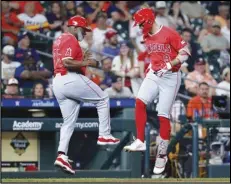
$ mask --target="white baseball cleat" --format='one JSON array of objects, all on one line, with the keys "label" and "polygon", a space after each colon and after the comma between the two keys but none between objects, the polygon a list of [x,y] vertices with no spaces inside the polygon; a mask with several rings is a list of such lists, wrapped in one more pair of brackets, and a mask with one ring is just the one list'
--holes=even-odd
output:
[{"label": "white baseball cleat", "polygon": [[115,145],[119,143],[120,143],[120,139],[118,139],[114,137],[110,134],[111,135],[103,136],[99,136],[98,139],[97,144],[100,145]]},{"label": "white baseball cleat", "polygon": [[153,171],[153,172],[155,175],[159,175],[163,173],[165,169],[165,167],[167,163],[168,159],[166,155],[164,156],[159,155],[156,159],[155,165]]},{"label": "white baseball cleat", "polygon": [[71,164],[69,163],[74,162],[70,160],[67,158],[69,157],[63,154],[59,154],[55,162],[54,163],[55,166],[61,168],[63,172],[64,171],[66,173],[71,174],[75,174],[75,170],[73,170]]},{"label": "white baseball cleat", "polygon": [[124,147],[123,149],[126,151],[134,151],[132,152],[139,151],[145,151],[146,149],[146,144],[144,143],[139,139],[135,139],[135,141],[130,145]]},{"label": "white baseball cleat", "polygon": [[163,173],[168,160],[167,154],[167,150],[169,142],[168,140],[163,140],[160,136],[158,140],[157,139],[158,147],[157,152],[155,165],[153,171],[154,174],[159,175]]},{"label": "white baseball cleat", "polygon": [[153,179],[161,179],[166,178],[167,174],[166,176],[166,173],[161,173],[163,174],[155,174],[150,177]]}]

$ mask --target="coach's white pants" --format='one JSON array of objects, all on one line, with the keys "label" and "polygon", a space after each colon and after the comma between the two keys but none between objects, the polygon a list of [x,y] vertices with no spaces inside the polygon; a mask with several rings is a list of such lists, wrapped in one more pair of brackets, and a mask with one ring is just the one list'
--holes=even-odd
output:
[{"label": "coach's white pants", "polygon": [[67,154],[70,139],[73,133],[79,112],[80,106],[80,102],[90,102],[96,104],[96,106],[99,118],[99,135],[109,135],[111,130],[110,123],[110,113],[109,98],[107,94],[103,91],[102,91],[100,87],[83,75],[72,72],[70,72],[66,75],[62,76],[58,74],[56,76],[53,80],[53,90],[56,98],[59,104],[63,118],[63,124],[60,130],[60,139],[58,151],[61,151]]},{"label": "coach's white pants", "polygon": [[141,100],[146,104],[148,104],[152,102],[159,96],[159,101],[157,106],[158,116],[167,117],[165,118],[170,118],[170,115],[172,107],[179,89],[181,82],[181,71],[173,73],[170,71],[166,73],[161,77],[156,76],[153,72],[154,71],[150,70],[144,80],[142,84],[138,93],[137,97]]}]

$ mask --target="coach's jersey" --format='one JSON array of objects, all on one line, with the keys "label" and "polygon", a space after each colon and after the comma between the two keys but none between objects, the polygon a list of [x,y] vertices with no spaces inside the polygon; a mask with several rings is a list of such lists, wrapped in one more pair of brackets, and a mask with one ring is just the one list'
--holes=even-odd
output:
[{"label": "coach's jersey", "polygon": [[[63,64],[63,59],[68,58],[79,61],[82,61],[83,59],[83,53],[78,41],[75,36],[69,33],[64,33],[61,35],[54,41],[53,46],[53,52],[52,50],[53,55],[54,73],[54,74],[61,73],[66,73],[67,71]],[[86,67],[82,67],[81,70],[84,75],[85,73]]]},{"label": "coach's jersey", "polygon": [[[150,57],[151,61],[152,68],[155,72],[161,69],[166,65],[165,63],[171,61],[176,58],[180,49],[181,49],[187,45],[188,44],[184,41],[182,39],[178,33],[170,28],[163,26],[162,25],[158,32],[152,35],[150,35],[144,40],[145,48],[146,46],[146,51]],[[181,65],[180,63],[172,68],[172,71],[177,71],[180,69]]]}]

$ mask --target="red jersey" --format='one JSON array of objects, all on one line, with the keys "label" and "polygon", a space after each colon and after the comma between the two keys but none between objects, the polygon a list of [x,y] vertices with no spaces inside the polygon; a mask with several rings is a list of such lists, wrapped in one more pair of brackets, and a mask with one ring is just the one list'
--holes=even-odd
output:
[{"label": "red jersey", "polygon": [[[152,70],[157,71],[165,67],[167,65],[164,63],[174,60],[178,54],[180,49],[181,49],[187,45],[187,44],[180,36],[176,31],[170,28],[163,26],[161,26],[160,30],[156,33],[152,35],[149,35],[144,41],[145,47],[148,54],[151,60]],[[179,70],[182,64],[178,64],[172,68],[172,72],[173,70],[174,72]]]},{"label": "red jersey", "polygon": [[[64,66],[62,60],[66,58],[68,58],[82,62],[83,58],[83,53],[78,41],[75,36],[69,33],[64,33],[61,35],[54,41],[52,50],[53,58],[54,70],[54,74],[61,73],[66,73],[67,71],[67,70]],[[84,74],[85,74],[86,67],[82,67],[81,70],[83,75]]]},{"label": "red jersey", "polygon": [[[11,12],[6,14],[2,13],[1,14],[2,18],[1,21],[2,29],[7,29],[12,30],[19,31],[20,27],[21,27],[25,24],[20,20],[19,20],[17,16],[14,12]],[[14,41],[17,41],[17,35],[14,34],[10,32],[5,32],[4,35],[5,36],[11,37]]]}]

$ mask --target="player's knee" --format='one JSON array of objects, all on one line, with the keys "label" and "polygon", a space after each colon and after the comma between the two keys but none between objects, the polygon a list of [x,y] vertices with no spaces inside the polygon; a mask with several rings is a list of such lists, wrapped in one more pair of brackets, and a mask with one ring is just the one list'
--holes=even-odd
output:
[{"label": "player's knee", "polygon": [[168,118],[161,116],[157,117],[159,118],[160,128],[160,137],[165,140],[169,140],[170,138],[171,129],[170,120]]},{"label": "player's knee", "polygon": [[145,109],[146,107],[146,105],[141,99],[137,98],[136,101],[136,109]]}]

